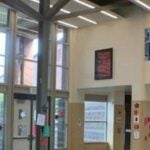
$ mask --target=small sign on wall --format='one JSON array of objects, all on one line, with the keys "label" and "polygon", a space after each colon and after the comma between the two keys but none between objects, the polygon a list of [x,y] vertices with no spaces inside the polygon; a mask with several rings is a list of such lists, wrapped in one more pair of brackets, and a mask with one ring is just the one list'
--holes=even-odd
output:
[{"label": "small sign on wall", "polygon": [[133,118],[133,123],[135,124],[139,124],[139,115],[134,115]]},{"label": "small sign on wall", "polygon": [[43,126],[45,125],[45,121],[46,117],[44,114],[38,114],[37,117],[36,125]]},{"label": "small sign on wall", "polygon": [[140,134],[138,130],[135,130],[133,134],[134,135],[134,139],[139,139],[140,138]]},{"label": "small sign on wall", "polygon": [[140,127],[140,112],[139,114],[140,108],[140,104],[139,103],[135,103],[133,106],[133,138],[136,140],[140,139],[140,129],[139,131]]}]

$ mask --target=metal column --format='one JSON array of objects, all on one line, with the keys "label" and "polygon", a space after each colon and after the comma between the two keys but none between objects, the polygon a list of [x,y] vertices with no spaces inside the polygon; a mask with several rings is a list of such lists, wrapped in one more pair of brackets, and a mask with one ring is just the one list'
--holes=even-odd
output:
[{"label": "metal column", "polygon": [[7,113],[6,114],[6,142],[5,149],[8,150],[12,150],[13,144],[13,117],[14,119],[13,115],[14,111],[13,110],[14,103],[13,99],[14,91],[14,79],[15,61],[15,54],[16,32],[16,12],[14,11],[10,11],[9,16],[9,31],[7,35],[7,62],[6,60],[7,64],[9,73],[7,71],[7,78],[8,88],[6,104]]},{"label": "metal column", "polygon": [[[39,45],[38,62],[38,71],[37,88],[37,114],[40,113],[44,113],[44,108],[47,103],[48,91],[48,71],[49,47],[49,30],[50,22],[46,20],[39,22]],[[40,6],[39,11],[41,15],[46,16],[47,11],[48,13],[50,3],[49,0],[40,0]],[[47,148],[46,146],[42,146],[41,147],[40,142],[42,135],[42,131],[41,127],[37,126],[37,130],[36,145],[36,150],[46,150]]]},{"label": "metal column", "polygon": [[51,87],[50,85],[51,91],[51,115],[50,119],[51,123],[51,134],[50,149],[53,150],[54,148],[55,128],[55,99],[56,95],[55,93],[56,89],[55,91],[56,86],[55,88],[56,82],[56,25],[51,23],[50,31],[51,33]]}]

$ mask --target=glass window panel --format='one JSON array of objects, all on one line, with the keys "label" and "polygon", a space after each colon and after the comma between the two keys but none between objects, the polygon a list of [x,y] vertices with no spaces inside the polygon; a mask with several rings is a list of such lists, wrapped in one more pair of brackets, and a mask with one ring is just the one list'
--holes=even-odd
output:
[{"label": "glass window panel", "polygon": [[67,133],[67,127],[63,124],[55,124],[55,137],[54,141],[55,139],[54,144],[55,149],[62,149],[66,148],[66,145],[67,141],[66,143]]},{"label": "glass window panel", "polygon": [[65,69],[61,67],[57,67],[56,70],[56,89],[59,90],[67,91],[68,89],[68,69]]},{"label": "glass window panel", "polygon": [[7,24],[8,16],[7,18],[8,14],[8,9],[3,6],[0,6],[0,24],[3,25],[7,25]]},{"label": "glass window panel", "polygon": [[57,65],[61,65],[62,67],[63,61],[63,45],[62,44],[58,44],[57,47],[57,62],[56,63]]},{"label": "glass window panel", "polygon": [[56,61],[57,59],[56,63],[57,65],[65,67],[68,67],[69,63],[68,62],[68,47],[65,45],[61,44],[57,44],[57,57]]},{"label": "glass window panel", "polygon": [[36,86],[37,82],[37,63],[36,62],[24,61],[23,76],[23,84],[26,85],[32,86]]},{"label": "glass window panel", "polygon": [[62,98],[56,98],[55,101],[55,135],[54,144],[56,149],[59,148],[66,148],[67,138],[67,100]]},{"label": "glass window panel", "polygon": [[92,123],[94,122],[90,123],[92,122],[88,123],[90,122],[85,122],[84,127],[84,142],[88,143],[101,142],[105,142],[106,140],[106,123]]},{"label": "glass window panel", "polygon": [[4,123],[4,94],[2,93],[0,93],[0,125]]},{"label": "glass window panel", "polygon": [[4,56],[0,56],[0,65],[1,67],[5,65],[5,57]]},{"label": "glass window panel", "polygon": [[49,57],[48,63],[50,66],[51,62],[51,56],[52,48],[52,44],[50,40],[49,43],[49,53],[48,51]]},{"label": "glass window panel", "polygon": [[4,150],[4,111],[5,113],[4,106],[4,94],[2,93],[0,93],[0,127],[1,125],[0,134],[0,150]]},{"label": "glass window panel", "polygon": [[61,98],[57,98],[55,101],[55,123],[59,123],[64,124],[67,122],[67,104],[66,100]]},{"label": "glass window panel", "polygon": [[16,57],[18,58],[22,58],[23,60],[24,54],[24,48],[23,44],[24,42],[24,38],[20,36],[17,36],[16,39],[16,51],[15,49],[16,53]]},{"label": "glass window panel", "polygon": [[5,70],[4,72],[4,67],[0,67],[0,83],[3,83],[4,81],[4,74]]},{"label": "glass window panel", "polygon": [[17,58],[26,59],[33,60],[37,60],[38,48],[38,40],[37,38],[33,39],[30,39],[25,37],[17,36],[16,41],[16,56]]},{"label": "glass window panel", "polygon": [[5,49],[6,45],[6,33],[4,33],[0,32],[0,55],[5,55],[5,51],[6,47]]},{"label": "glass window panel", "polygon": [[[27,100],[23,100],[15,99],[14,102],[14,116],[13,129],[14,133],[13,131],[13,137],[28,137],[29,134],[30,136],[30,128],[31,114],[30,116],[31,112],[31,108],[30,106],[31,102]],[[24,117],[22,117],[21,112],[24,112]]]},{"label": "glass window panel", "polygon": [[61,29],[60,27],[57,31],[57,42],[63,42],[64,38],[64,35],[62,27]]},{"label": "glass window panel", "polygon": [[48,89],[51,89],[51,66],[48,66]]},{"label": "glass window panel", "polygon": [[38,54],[38,39],[33,39],[33,40],[26,38],[24,38],[24,55],[25,59],[36,60],[37,60]]},{"label": "glass window panel", "polygon": [[23,67],[22,62],[24,62],[20,59],[18,59],[16,60],[15,69],[15,84],[19,84],[19,86],[22,82],[22,71]]},{"label": "glass window panel", "polygon": [[58,28],[57,31],[57,42],[60,43],[67,43],[68,38],[67,40],[67,38],[68,34],[67,29],[62,28]]},{"label": "glass window panel", "polygon": [[85,121],[106,121],[106,112],[107,108],[106,110],[107,105],[106,102],[85,102]]}]

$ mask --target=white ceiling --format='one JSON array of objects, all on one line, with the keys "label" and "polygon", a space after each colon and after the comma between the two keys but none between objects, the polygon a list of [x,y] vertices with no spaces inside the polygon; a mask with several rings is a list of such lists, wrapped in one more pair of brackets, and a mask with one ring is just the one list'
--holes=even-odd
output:
[{"label": "white ceiling", "polygon": [[[92,20],[97,22],[99,24],[114,20],[114,19],[111,18],[105,15],[100,13],[101,12],[96,12],[98,13],[87,14],[89,15],[84,15],[84,17],[85,17]],[[91,9],[78,3],[73,0],[71,0],[63,9],[73,12],[76,12],[84,10],[88,10],[88,9],[90,10]],[[93,25],[93,24],[81,19],[77,17],[74,17],[72,18],[61,20],[67,23],[69,23],[79,27],[90,26],[88,25]],[[130,13],[126,11],[127,7],[139,7],[135,5],[128,5],[130,6],[120,7],[121,8],[116,11],[118,13],[115,13],[111,11],[111,13],[112,13],[118,16],[120,15],[120,18],[122,18],[122,13],[125,17],[126,16],[125,12]],[[39,4],[34,2],[30,0],[21,0],[30,6],[31,7],[37,10],[38,10]],[[52,5],[53,5],[59,1],[57,0],[50,0]],[[150,0],[140,0],[147,3],[148,4],[150,4]],[[90,4],[92,4],[89,1],[85,0],[80,0],[85,2]],[[100,8],[101,7],[97,5],[96,6],[93,2],[92,5],[96,7],[96,8]],[[57,15],[66,14],[64,13],[60,11]],[[24,16],[19,13],[19,17],[20,15],[23,19],[25,16]],[[28,22],[26,21],[22,21],[22,25],[24,22]],[[28,24],[30,23],[25,23]],[[21,21],[21,18],[20,19]]]}]

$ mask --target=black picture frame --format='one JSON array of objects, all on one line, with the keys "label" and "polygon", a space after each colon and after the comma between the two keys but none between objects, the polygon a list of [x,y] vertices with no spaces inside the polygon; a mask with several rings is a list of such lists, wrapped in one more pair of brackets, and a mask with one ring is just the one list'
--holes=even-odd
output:
[{"label": "black picture frame", "polygon": [[95,52],[95,80],[111,79],[112,79],[113,69],[113,48],[107,48],[109,49],[105,49],[97,50]]}]

